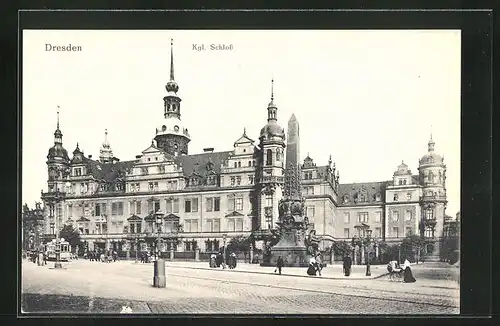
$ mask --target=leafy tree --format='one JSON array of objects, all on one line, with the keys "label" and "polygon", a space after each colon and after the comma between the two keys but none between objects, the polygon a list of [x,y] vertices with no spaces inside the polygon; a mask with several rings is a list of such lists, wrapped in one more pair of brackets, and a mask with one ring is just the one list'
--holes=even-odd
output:
[{"label": "leafy tree", "polygon": [[343,257],[352,252],[352,245],[346,241],[344,240],[342,241],[335,241],[332,246],[333,251],[335,255]]},{"label": "leafy tree", "polygon": [[59,234],[59,238],[63,238],[67,241],[68,241],[71,246],[73,252],[75,252],[76,248],[78,245],[80,250],[83,250],[83,247],[81,239],[78,230],[74,229],[72,225],[64,225]]},{"label": "leafy tree", "polygon": [[236,252],[236,253],[249,251],[252,243],[252,241],[251,237],[237,236],[238,237],[231,238],[228,244],[227,243],[227,248],[226,250],[230,252]]},{"label": "leafy tree", "polygon": [[412,261],[419,262],[420,254],[425,245],[425,238],[419,235],[415,234],[411,234],[404,238],[401,244],[401,259],[405,258]]}]

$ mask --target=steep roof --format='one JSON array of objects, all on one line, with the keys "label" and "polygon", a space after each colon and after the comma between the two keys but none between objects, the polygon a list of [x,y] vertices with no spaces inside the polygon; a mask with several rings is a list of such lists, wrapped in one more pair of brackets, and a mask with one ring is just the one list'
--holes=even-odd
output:
[{"label": "steep roof", "polygon": [[120,175],[125,176],[127,170],[132,168],[136,164],[137,160],[129,161],[121,161],[113,163],[104,163],[86,158],[86,163],[91,173],[96,179],[100,180],[104,180],[110,182],[116,180]]},{"label": "steep roof", "polygon": [[220,173],[222,163],[232,154],[232,151],[226,151],[222,152],[215,152],[205,153],[190,155],[184,155],[176,157],[176,162],[182,166],[183,172],[185,176],[190,176],[194,172],[200,175],[205,175],[207,169],[207,165],[210,161],[212,164],[212,170],[216,173]]},{"label": "steep roof", "polygon": [[[357,183],[339,184],[338,197],[341,205],[366,204],[370,203],[377,204],[384,201],[385,197],[385,190],[388,185],[392,184],[392,181],[382,181],[380,182],[363,182]],[[363,188],[366,192],[366,201],[356,203],[354,200],[358,194],[360,194]],[[350,199],[348,203],[344,203],[343,199],[345,195],[348,195]],[[377,192],[378,194],[379,192],[381,201],[375,201]]]}]

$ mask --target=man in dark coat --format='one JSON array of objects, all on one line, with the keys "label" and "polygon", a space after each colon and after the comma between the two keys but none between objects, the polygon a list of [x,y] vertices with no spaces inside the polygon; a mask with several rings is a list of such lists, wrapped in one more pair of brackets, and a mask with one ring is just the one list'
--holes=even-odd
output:
[{"label": "man in dark coat", "polygon": [[346,255],[343,260],[343,265],[344,275],[346,276],[350,276],[351,271],[352,261],[349,255]]},{"label": "man in dark coat", "polygon": [[277,263],[275,271],[276,273],[276,269],[278,270],[279,274],[280,275],[281,275],[281,271],[284,266],[284,262],[282,256],[279,256],[277,260]]}]

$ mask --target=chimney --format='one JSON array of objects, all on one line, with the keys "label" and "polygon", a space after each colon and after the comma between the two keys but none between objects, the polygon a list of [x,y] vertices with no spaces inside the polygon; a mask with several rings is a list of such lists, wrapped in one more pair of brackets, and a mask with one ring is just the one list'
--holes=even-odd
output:
[{"label": "chimney", "polygon": [[88,155],[88,158],[91,159],[92,159],[92,155]]},{"label": "chimney", "polygon": [[206,153],[213,153],[214,149],[215,148],[205,148],[202,150]]},{"label": "chimney", "polygon": [[136,159],[140,159],[142,156],[143,155],[136,155]]}]

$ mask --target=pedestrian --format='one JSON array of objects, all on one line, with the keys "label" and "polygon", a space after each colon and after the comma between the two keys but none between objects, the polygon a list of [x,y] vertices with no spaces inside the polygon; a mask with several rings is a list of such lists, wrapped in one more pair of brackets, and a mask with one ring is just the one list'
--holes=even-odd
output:
[{"label": "pedestrian", "polygon": [[317,271],[316,266],[316,260],[314,256],[312,257],[311,257],[309,261],[309,265],[307,270],[307,274],[313,276],[313,275],[315,276]]},{"label": "pedestrian", "polygon": [[410,265],[410,262],[406,259],[403,266],[401,267],[404,269],[403,278],[404,282],[407,283],[412,283],[416,282],[416,279],[413,277]]},{"label": "pedestrian", "polygon": [[344,275],[346,276],[350,276],[351,271],[352,261],[348,253],[344,258],[343,261],[343,267]]},{"label": "pedestrian", "polygon": [[276,272],[276,268],[278,270],[279,274],[280,276],[281,274],[282,269],[284,266],[284,262],[282,256],[278,256],[275,272]]},{"label": "pedestrian", "polygon": [[316,260],[316,264],[315,266],[319,275],[320,277],[321,275],[321,271],[323,267],[322,259],[321,254],[321,253],[317,252],[315,260]]},{"label": "pedestrian", "polygon": [[117,252],[115,251],[113,251],[113,262],[116,262],[117,258]]}]

